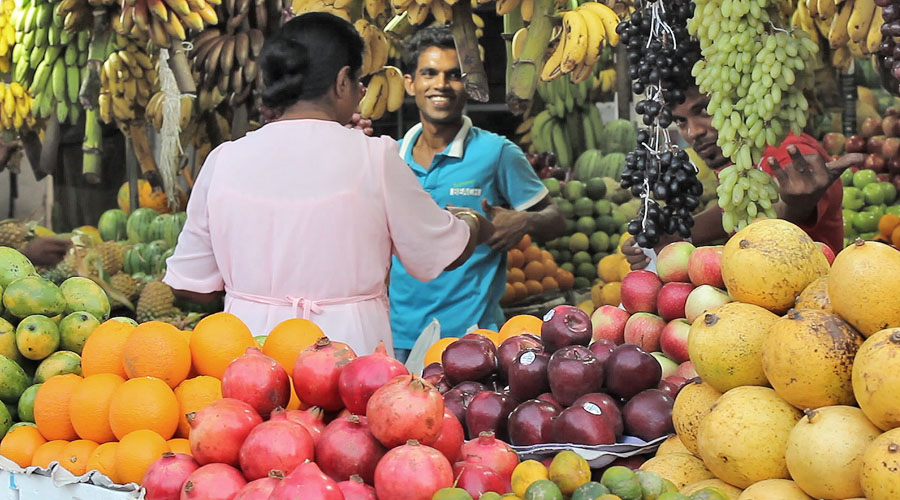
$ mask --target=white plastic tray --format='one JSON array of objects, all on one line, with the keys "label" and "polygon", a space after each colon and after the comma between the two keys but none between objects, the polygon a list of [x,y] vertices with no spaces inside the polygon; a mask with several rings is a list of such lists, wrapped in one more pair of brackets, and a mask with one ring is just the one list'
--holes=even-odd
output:
[{"label": "white plastic tray", "polygon": [[0,456],[0,500],[61,500],[65,499],[78,500],[143,500],[145,491],[135,483],[124,485],[115,484],[106,476],[96,471],[92,471],[80,476],[75,476],[54,461],[49,468],[34,467],[22,468],[4,457]]}]

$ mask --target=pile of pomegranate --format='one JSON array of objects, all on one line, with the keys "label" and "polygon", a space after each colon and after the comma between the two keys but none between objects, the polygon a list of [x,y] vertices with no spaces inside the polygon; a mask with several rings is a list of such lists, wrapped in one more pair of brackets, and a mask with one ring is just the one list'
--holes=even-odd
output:
[{"label": "pile of pomegranate", "polygon": [[518,446],[554,443],[605,445],[622,441],[623,436],[631,436],[650,441],[674,432],[671,417],[675,396],[687,380],[662,379],[662,367],[655,357],[637,345],[628,343],[618,345],[602,338],[594,341],[590,316],[577,307],[563,305],[552,309],[545,317],[540,336],[524,334],[508,338],[498,347],[482,335],[470,334],[449,345],[442,355],[442,362],[426,366],[423,375],[443,393],[445,405],[465,426],[467,437],[476,438],[484,432],[493,432],[501,439]]},{"label": "pile of pomegranate", "polygon": [[487,432],[466,443],[462,423],[446,408],[440,392],[428,380],[409,374],[404,365],[386,354],[383,344],[371,355],[358,357],[348,345],[323,338],[299,354],[291,375],[298,397],[310,407],[304,410],[284,410],[290,399],[290,375],[274,360],[253,347],[229,365],[221,381],[224,398],[187,417],[191,426],[189,439],[193,456],[168,452],[150,467],[142,483],[148,500],[283,500],[301,498],[312,500],[430,500],[436,491],[456,484],[476,497],[487,491],[510,492],[510,477],[519,460],[510,446]]}]

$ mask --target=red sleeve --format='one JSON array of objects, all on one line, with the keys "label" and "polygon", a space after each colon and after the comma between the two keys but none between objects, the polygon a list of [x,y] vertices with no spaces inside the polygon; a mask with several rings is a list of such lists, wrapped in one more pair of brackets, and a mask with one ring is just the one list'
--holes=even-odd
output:
[{"label": "red sleeve", "polygon": [[[842,213],[842,202],[843,188],[842,183],[839,178],[829,188],[817,204],[816,219],[806,224],[798,224],[814,241],[822,242],[830,246],[835,253],[839,252],[843,247],[844,231]],[[767,159],[773,156],[782,167],[792,161],[787,151],[788,146],[795,145],[802,154],[820,154],[828,161],[832,160],[822,146],[812,137],[806,134],[798,136],[791,133],[779,147],[768,146],[763,155],[761,164],[764,171],[772,175]]]}]

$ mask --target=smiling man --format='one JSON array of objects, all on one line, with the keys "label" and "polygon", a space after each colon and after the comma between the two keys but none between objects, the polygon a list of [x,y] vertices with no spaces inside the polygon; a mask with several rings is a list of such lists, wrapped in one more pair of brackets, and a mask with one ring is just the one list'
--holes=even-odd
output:
[{"label": "smiling man", "polygon": [[565,228],[565,220],[520,148],[506,138],[473,126],[471,120],[462,114],[467,100],[457,54],[450,30],[442,26],[434,26],[418,31],[408,42],[408,74],[404,76],[407,95],[414,96],[421,122],[409,130],[402,140],[400,152],[423,186],[440,206],[459,206],[482,212],[493,220],[495,234],[485,245],[479,246],[467,262],[455,270],[446,272],[431,282],[423,283],[410,276],[395,257],[392,265],[389,292],[395,352],[398,359],[405,359],[420,333],[435,317],[440,321],[442,337],[460,337],[471,327],[497,329],[504,320],[499,301],[505,291],[506,275],[506,252],[514,247],[526,233],[536,240],[549,240],[561,235]]}]

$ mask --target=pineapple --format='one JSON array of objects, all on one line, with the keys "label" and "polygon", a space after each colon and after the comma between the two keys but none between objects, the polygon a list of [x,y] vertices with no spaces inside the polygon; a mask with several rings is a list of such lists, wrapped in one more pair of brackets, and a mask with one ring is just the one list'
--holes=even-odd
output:
[{"label": "pineapple", "polygon": [[27,226],[24,222],[13,220],[7,220],[0,223],[0,246],[4,246],[19,249],[25,246],[29,232]]},{"label": "pineapple", "polygon": [[[110,285],[116,290],[133,302],[139,295],[138,286],[138,282],[129,275],[122,272],[119,272],[111,277],[109,281]],[[111,307],[114,308],[121,307],[125,305],[111,298],[110,297]]]},{"label": "pineapple", "polygon": [[137,321],[140,323],[157,320],[162,321],[166,321],[175,316],[181,312],[174,305],[175,297],[170,287],[161,281],[153,281],[144,286],[137,303],[136,311]]},{"label": "pineapple", "polygon": [[[102,262],[104,271],[107,275],[112,276],[122,271],[124,260],[124,248],[116,242],[112,241],[106,241],[90,249],[98,253]],[[96,269],[92,269],[92,274],[99,274]]]},{"label": "pineapple", "polygon": [[43,266],[36,269],[36,270],[40,276],[58,285],[62,283],[68,276],[61,271],[59,267],[43,267]]}]

